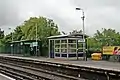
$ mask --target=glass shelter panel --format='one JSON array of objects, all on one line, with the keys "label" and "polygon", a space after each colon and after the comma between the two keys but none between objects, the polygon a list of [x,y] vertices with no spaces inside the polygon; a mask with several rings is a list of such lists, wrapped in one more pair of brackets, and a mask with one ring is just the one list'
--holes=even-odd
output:
[{"label": "glass shelter panel", "polygon": [[67,48],[67,43],[65,44],[61,44],[61,48],[63,49]]},{"label": "glass shelter panel", "polygon": [[55,40],[55,48],[61,47],[60,46],[60,40]]},{"label": "glass shelter panel", "polygon": [[76,39],[72,39],[68,40],[68,53],[76,53],[77,47],[76,46],[77,44]]},{"label": "glass shelter panel", "polygon": [[62,42],[60,43],[67,43],[67,40],[65,39],[60,41]]},{"label": "glass shelter panel", "polygon": [[58,44],[54,46],[56,47],[54,48],[60,48],[60,44]]},{"label": "glass shelter panel", "polygon": [[78,49],[83,49],[83,43],[79,42],[78,45]]},{"label": "glass shelter panel", "polygon": [[76,44],[68,44],[69,49],[76,49]]},{"label": "glass shelter panel", "polygon": [[55,53],[59,53],[60,51],[60,49],[55,49]]},{"label": "glass shelter panel", "polygon": [[69,38],[68,43],[76,43],[76,39],[70,39]]},{"label": "glass shelter panel", "polygon": [[55,40],[56,45],[58,43],[59,45],[60,41],[61,40]]},{"label": "glass shelter panel", "polygon": [[62,54],[63,53],[67,53],[67,49],[61,49]]},{"label": "glass shelter panel", "polygon": [[81,52],[83,52],[83,42],[78,42],[78,53]]},{"label": "glass shelter panel", "polygon": [[76,53],[76,49],[68,49],[68,52],[71,53]]}]

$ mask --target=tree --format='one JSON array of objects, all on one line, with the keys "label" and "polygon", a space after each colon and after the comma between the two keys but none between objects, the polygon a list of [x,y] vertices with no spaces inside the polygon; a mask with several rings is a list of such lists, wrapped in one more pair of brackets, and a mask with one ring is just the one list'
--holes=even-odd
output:
[{"label": "tree", "polygon": [[21,34],[23,35],[22,39],[26,39],[35,40],[36,38],[36,27],[37,29],[37,36],[38,34],[37,39],[42,41],[43,45],[43,46],[47,46],[48,44],[47,37],[60,34],[59,30],[58,32],[58,27],[54,22],[54,21],[50,19],[46,19],[45,17],[38,17],[40,18],[35,17],[31,17],[29,20],[25,21],[23,25],[20,26],[22,30],[23,33]]},{"label": "tree", "polygon": [[95,33],[94,38],[98,40],[98,41],[102,43],[103,47],[105,45],[120,45],[119,38],[120,40],[119,36],[120,38],[120,36],[119,32],[117,32],[113,29],[106,29],[104,28],[102,32],[101,30],[101,32],[97,30],[97,33]]},{"label": "tree", "polygon": [[68,33],[70,34],[81,33],[83,33],[82,30],[77,31],[79,30],[74,30],[71,32]]},{"label": "tree", "polygon": [[3,46],[4,44],[4,31],[1,30],[1,27],[0,30],[0,46]]},{"label": "tree", "polygon": [[88,41],[88,44],[89,48],[94,49],[92,50],[98,49],[96,50],[101,50],[102,48],[102,46],[110,46],[108,45],[115,46],[120,46],[120,36],[119,32],[117,32],[113,29],[107,29],[103,28],[102,31],[98,30],[97,31],[94,35],[95,36],[91,37]]},{"label": "tree", "polygon": [[0,30],[0,39],[3,39],[4,37],[4,31],[1,30],[1,27]]},{"label": "tree", "polygon": [[[58,32],[58,27],[54,22],[52,19],[48,19],[44,17],[30,17],[30,19],[25,21],[24,22],[22,25],[16,27],[16,28],[13,33],[13,40],[19,41],[20,40],[36,40],[36,27],[37,29],[37,40],[41,40],[42,41],[42,45],[44,46],[48,46],[48,42],[47,37],[60,34],[59,30]],[[10,41],[11,39],[11,34],[8,34],[6,37],[7,40],[5,41]]]},{"label": "tree", "polygon": [[24,35],[20,26],[17,26],[15,30],[14,31],[13,36],[13,40],[17,41],[16,40],[18,41],[21,40]]},{"label": "tree", "polygon": [[11,33],[7,35],[6,35],[4,40],[6,44],[7,43],[12,41],[12,33]]}]

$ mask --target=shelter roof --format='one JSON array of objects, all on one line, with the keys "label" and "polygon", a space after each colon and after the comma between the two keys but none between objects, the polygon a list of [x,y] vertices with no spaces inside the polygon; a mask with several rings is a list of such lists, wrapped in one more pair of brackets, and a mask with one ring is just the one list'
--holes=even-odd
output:
[{"label": "shelter roof", "polygon": [[63,38],[82,38],[84,34],[85,38],[89,37],[85,34],[77,33],[74,34],[64,35],[60,35],[52,36],[48,37],[48,39],[52,39]]}]

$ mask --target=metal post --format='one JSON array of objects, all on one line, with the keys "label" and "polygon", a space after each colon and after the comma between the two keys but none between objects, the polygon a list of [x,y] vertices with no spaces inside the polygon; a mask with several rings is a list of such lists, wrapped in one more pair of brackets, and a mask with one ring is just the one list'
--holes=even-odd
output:
[{"label": "metal post", "polygon": [[54,57],[52,58],[56,58],[56,57],[55,53],[56,55],[55,50],[55,38],[53,41],[54,50],[53,48],[54,52],[53,50],[54,54],[53,52],[54,56],[53,54]]},{"label": "metal post", "polygon": [[76,54],[77,52],[76,57],[77,55],[77,61],[79,59],[78,56],[78,40],[76,40]]},{"label": "metal post", "polygon": [[37,55],[37,48],[38,44],[37,39],[37,22],[36,25],[36,57]]},{"label": "metal post", "polygon": [[69,54],[68,49],[69,51],[68,46],[69,46],[68,43],[68,39],[66,39],[67,41],[67,58],[69,58]]},{"label": "metal post", "polygon": [[13,41],[13,31],[12,33],[12,43]]},{"label": "metal post", "polygon": [[88,52],[89,48],[88,44],[89,42],[88,43],[89,38],[86,38],[87,42],[86,40],[87,47],[86,45],[87,48],[86,51],[87,49],[86,54],[86,62],[87,60],[88,55],[87,55],[89,51]]},{"label": "metal post", "polygon": [[84,10],[80,8],[76,8],[76,10],[82,10],[82,15],[84,16],[81,17],[83,22],[83,50],[84,60],[87,60],[85,48],[85,34],[84,23],[85,15],[84,14]]},{"label": "metal post", "polygon": [[83,21],[83,48],[84,60],[86,60],[86,56],[85,45],[85,31],[84,24],[84,20],[85,16],[84,15],[84,11],[82,9],[83,16],[81,17]]},{"label": "metal post", "polygon": [[62,52],[61,47],[61,38],[60,41],[60,53],[59,51],[60,55],[60,59],[62,56],[62,55],[61,52],[62,54],[61,50]]},{"label": "metal post", "polygon": [[[13,48],[13,43],[11,45],[11,54],[12,56]],[[11,32],[12,40],[11,38],[12,41],[10,42],[13,42],[13,36],[13,32]],[[11,30],[13,29],[9,28],[7,29]]]},{"label": "metal post", "polygon": [[49,58],[51,58],[51,42],[50,44],[51,40],[49,38]]}]

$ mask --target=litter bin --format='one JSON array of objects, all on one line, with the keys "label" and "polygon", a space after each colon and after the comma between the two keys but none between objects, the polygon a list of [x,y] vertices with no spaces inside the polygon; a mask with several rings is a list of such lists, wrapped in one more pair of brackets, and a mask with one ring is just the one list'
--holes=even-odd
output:
[{"label": "litter bin", "polygon": [[91,54],[92,61],[93,60],[101,60],[102,56],[101,58],[101,53],[95,53]]}]

